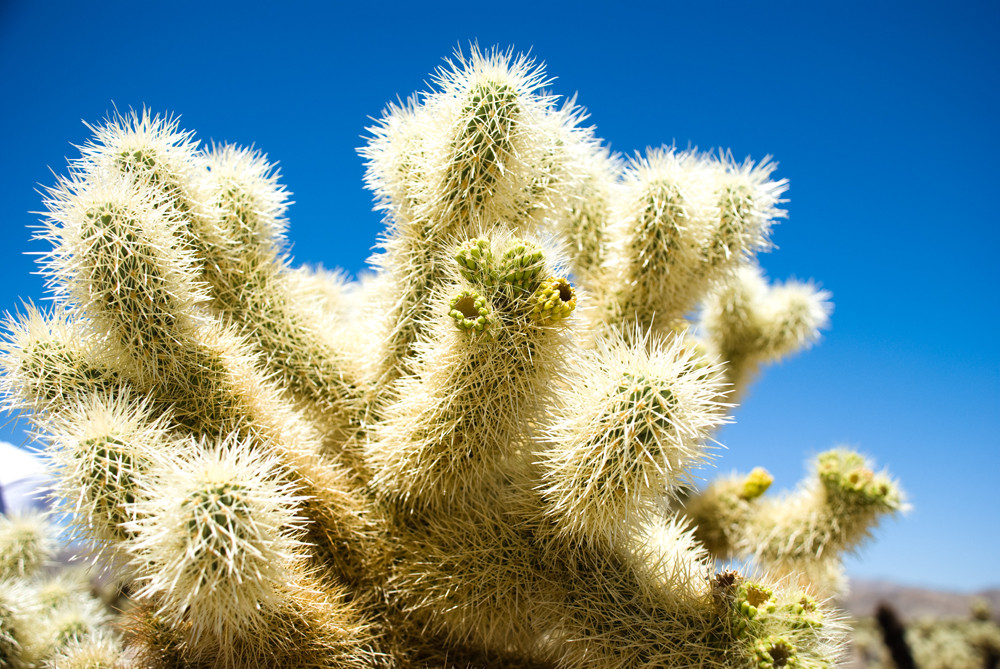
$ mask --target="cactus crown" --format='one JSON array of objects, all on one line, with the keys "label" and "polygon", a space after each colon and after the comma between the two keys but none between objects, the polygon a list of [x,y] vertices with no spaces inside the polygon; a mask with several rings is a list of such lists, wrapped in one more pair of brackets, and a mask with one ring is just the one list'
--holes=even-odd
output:
[{"label": "cactus crown", "polygon": [[[609,153],[572,103],[558,107],[542,68],[511,51],[471,49],[437,72],[430,91],[388,109],[371,131],[366,179],[388,224],[369,278],[351,283],[308,268],[293,270],[285,235],[288,194],[265,155],[235,146],[203,147],[174,120],[143,113],[107,121],[46,197],[48,214],[39,237],[52,245],[41,261],[57,307],[8,320],[2,357],[5,406],[29,412],[55,466],[57,488],[79,531],[127,580],[134,600],[123,640],[101,629],[106,622],[67,587],[31,584],[49,552],[44,533],[0,521],[0,664],[18,667],[134,664],[153,668],[558,666],[567,669],[703,666],[824,666],[835,659],[841,632],[824,599],[838,588],[839,554],[856,546],[881,515],[904,508],[896,483],[846,449],[821,454],[812,479],[791,496],[764,496],[773,479],[762,467],[694,489],[695,470],[707,462],[734,396],[761,366],[813,343],[829,312],[825,294],[805,284],[768,285],[753,260],[767,242],[787,184],[771,178],[775,164],[663,147],[624,161]],[[45,617],[44,634],[31,636],[31,617]],[[719,573],[719,563],[759,562]]]}]

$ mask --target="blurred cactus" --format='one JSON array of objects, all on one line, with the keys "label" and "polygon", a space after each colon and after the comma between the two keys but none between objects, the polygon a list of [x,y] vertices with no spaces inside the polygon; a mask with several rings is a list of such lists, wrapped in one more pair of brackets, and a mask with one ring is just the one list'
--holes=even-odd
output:
[{"label": "blurred cactus", "polygon": [[[761,468],[693,492],[694,470],[714,457],[713,440],[735,394],[760,366],[812,343],[830,311],[825,293],[799,284],[769,289],[753,261],[767,241],[787,184],[770,179],[776,166],[664,147],[627,161],[609,154],[572,104],[557,106],[542,69],[523,56],[474,49],[437,72],[434,89],[386,111],[366,146],[367,182],[388,222],[370,276],[354,284],[326,270],[292,269],[285,242],[287,192],[262,154],[232,146],[203,148],[174,121],[144,113],[108,120],[45,198],[49,213],[39,237],[52,245],[41,261],[57,307],[9,319],[2,361],[7,407],[27,413],[48,450],[76,530],[126,583],[135,601],[122,625],[124,642],[99,630],[100,620],[62,615],[53,623],[60,646],[43,657],[24,632],[28,615],[16,591],[44,557],[43,545],[24,532],[0,529],[0,565],[10,577],[0,589],[0,658],[8,666],[231,667],[745,667],[828,666],[841,652],[844,628],[823,598],[834,589],[839,554],[856,546],[882,516],[905,506],[895,483],[847,450],[820,455],[814,480],[775,502],[764,496],[772,478]],[[722,570],[717,558],[747,558],[739,571]]]},{"label": "blurred cactus", "polygon": [[[915,666],[921,669],[995,669],[1000,659],[1000,627],[995,620],[981,617],[981,611],[974,603],[970,618],[924,616],[903,622],[899,631],[912,657],[908,666]],[[867,669],[891,669],[902,666],[894,660],[897,651],[884,643],[879,628],[882,622],[873,618],[863,618],[856,622],[852,642],[855,665]]]},{"label": "blurred cactus", "polygon": [[[0,645],[0,666],[16,669],[32,669],[44,667],[90,667],[113,669],[122,652],[121,641],[106,627],[111,617],[102,602],[91,595],[90,582],[79,568],[55,567],[51,563],[57,541],[57,529],[41,516],[29,515],[15,518],[0,517]],[[74,664],[71,657],[86,653],[97,658],[95,644],[100,644],[103,664]]]}]

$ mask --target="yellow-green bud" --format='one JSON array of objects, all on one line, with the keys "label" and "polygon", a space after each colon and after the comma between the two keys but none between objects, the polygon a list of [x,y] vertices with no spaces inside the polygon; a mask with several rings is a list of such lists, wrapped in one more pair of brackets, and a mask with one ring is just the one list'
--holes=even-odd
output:
[{"label": "yellow-green bud", "polygon": [[775,608],[772,589],[753,582],[745,582],[739,586],[736,602],[736,606],[739,613],[746,618],[752,620],[761,612],[770,613],[774,612]]},{"label": "yellow-green bud", "polygon": [[798,663],[795,647],[787,638],[774,636],[757,641],[755,648],[755,661],[757,669],[777,669],[783,667],[795,667]]},{"label": "yellow-green bud", "polygon": [[463,290],[449,302],[449,315],[453,318],[460,329],[477,333],[484,333],[492,323],[492,318],[484,297],[471,290]]},{"label": "yellow-green bud", "polygon": [[849,498],[855,503],[893,506],[898,503],[898,493],[892,483],[886,476],[874,473],[867,465],[863,457],[856,453],[842,450],[832,450],[820,455],[818,471],[821,480],[828,493],[843,498]]},{"label": "yellow-green bud", "polygon": [[742,500],[750,501],[759,497],[765,493],[773,482],[773,478],[767,470],[762,467],[755,467],[746,478],[739,496]]},{"label": "yellow-green bud", "polygon": [[811,628],[818,628],[822,626],[823,622],[822,613],[815,598],[805,592],[801,592],[793,603],[787,606],[788,611],[792,614],[793,618],[791,622],[793,627],[798,629]]},{"label": "yellow-green bud", "polygon": [[491,286],[497,283],[497,274],[494,264],[494,259],[487,239],[477,238],[462,242],[457,249],[454,257],[459,266],[461,275],[474,284],[482,286]]},{"label": "yellow-green bud", "polygon": [[539,278],[544,268],[544,254],[540,247],[531,242],[521,241],[505,253],[500,263],[499,274],[501,280],[527,292],[532,292],[537,287]]},{"label": "yellow-green bud", "polygon": [[576,304],[575,291],[572,286],[564,277],[551,277],[541,283],[532,296],[531,300],[532,306],[531,315],[533,319],[540,323],[548,323],[558,321],[566,318],[574,311]]}]

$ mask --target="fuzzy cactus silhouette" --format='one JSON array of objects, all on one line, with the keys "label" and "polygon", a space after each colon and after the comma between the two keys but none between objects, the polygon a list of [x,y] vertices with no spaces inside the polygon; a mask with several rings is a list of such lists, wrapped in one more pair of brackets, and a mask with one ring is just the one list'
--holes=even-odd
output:
[{"label": "fuzzy cactus silhouette", "polygon": [[83,657],[101,658],[104,663],[89,666],[114,666],[122,654],[121,642],[106,626],[110,616],[100,601],[91,596],[88,580],[80,567],[52,570],[48,564],[53,557],[56,544],[56,528],[37,513],[8,517],[0,516],[0,666],[21,669],[39,667],[86,667]]},{"label": "fuzzy cactus silhouette", "polygon": [[[132,593],[117,636],[95,629],[61,650],[104,667],[551,667],[568,668],[829,666],[840,654],[845,629],[825,598],[838,588],[839,554],[856,546],[882,516],[905,506],[898,486],[851,451],[833,450],[819,457],[815,477],[796,493],[772,500],[764,495],[772,480],[763,468],[694,490],[694,470],[714,458],[713,437],[739,392],[762,365],[812,343],[828,318],[827,294],[800,283],[769,288],[754,263],[780,210],[785,182],[770,180],[775,164],[663,147],[626,161],[608,153],[572,104],[558,105],[540,66],[510,52],[472,49],[437,72],[434,89],[387,109],[363,150],[368,184],[387,222],[370,276],[356,283],[322,270],[292,267],[285,243],[287,192],[263,154],[233,146],[203,147],[173,120],[143,112],[107,120],[47,196],[42,238],[51,246],[41,260],[56,307],[9,318],[2,362],[7,408],[27,413],[51,455],[59,499],[82,536]],[[0,548],[0,564],[13,575],[0,591],[0,647],[9,666],[32,666],[17,645],[22,616],[3,608],[37,552],[10,538]]]}]

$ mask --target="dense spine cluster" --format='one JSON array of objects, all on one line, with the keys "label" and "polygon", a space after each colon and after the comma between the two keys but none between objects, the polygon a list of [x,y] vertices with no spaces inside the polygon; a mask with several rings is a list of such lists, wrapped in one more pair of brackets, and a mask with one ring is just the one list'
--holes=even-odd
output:
[{"label": "dense spine cluster", "polygon": [[[28,413],[51,458],[58,497],[77,534],[115,574],[130,602],[112,634],[99,613],[60,608],[47,642],[26,632],[25,621],[59,593],[19,596],[47,549],[13,523],[0,531],[0,665],[16,667],[300,667],[305,668],[530,667],[614,669],[673,666],[778,668],[828,666],[839,654],[843,628],[823,598],[834,590],[838,556],[864,539],[881,516],[906,506],[894,481],[842,449],[820,456],[814,482],[775,502],[763,496],[771,481],[763,469],[694,489],[695,470],[712,460],[714,437],[736,394],[760,366],[812,343],[830,311],[824,293],[796,283],[769,289],[752,259],[763,248],[787,184],[770,180],[774,165],[663,147],[625,161],[605,150],[572,104],[558,106],[542,70],[526,57],[474,49],[437,72],[434,89],[386,111],[363,151],[369,185],[388,224],[369,277],[357,283],[321,269],[292,268],[285,241],[288,194],[263,154],[229,145],[204,148],[174,121],[144,113],[108,120],[48,195],[42,263],[56,306],[9,319],[2,359],[7,407]],[[745,558],[741,571],[722,571],[718,559]]]}]

